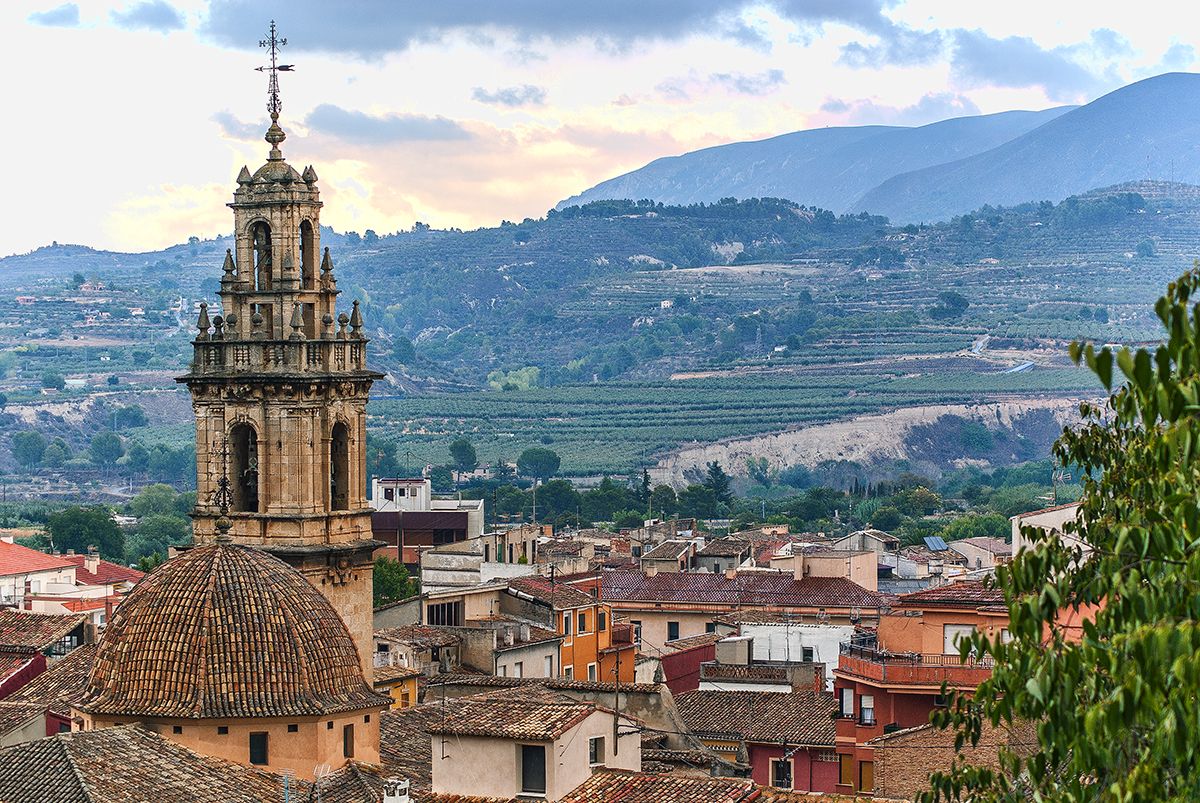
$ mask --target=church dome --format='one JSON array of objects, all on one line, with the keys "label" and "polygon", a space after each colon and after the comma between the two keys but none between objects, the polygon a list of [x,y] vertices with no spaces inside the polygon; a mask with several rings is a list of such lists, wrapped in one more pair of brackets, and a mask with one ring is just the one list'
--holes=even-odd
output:
[{"label": "church dome", "polygon": [[77,707],[85,713],[142,717],[229,718],[324,715],[388,704],[364,682],[359,656],[345,624],[324,596],[293,568],[265,552],[225,542],[192,549],[169,561],[138,584],[116,610],[100,638],[91,677]]}]

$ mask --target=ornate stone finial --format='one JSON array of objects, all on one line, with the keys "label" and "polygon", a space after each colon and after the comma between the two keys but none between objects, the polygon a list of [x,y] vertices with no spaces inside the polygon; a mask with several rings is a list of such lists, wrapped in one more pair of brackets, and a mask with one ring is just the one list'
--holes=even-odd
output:
[{"label": "ornate stone finial", "polygon": [[289,340],[296,341],[303,341],[305,337],[302,331],[304,325],[303,312],[303,307],[301,303],[297,302],[293,306],[293,310],[291,318],[290,325],[293,331],[289,336]]},{"label": "ornate stone finial", "polygon": [[280,48],[288,43],[286,38],[278,37],[275,23],[273,19],[270,23],[268,38],[260,41],[259,46],[267,49],[270,57],[270,65],[257,67],[257,71],[269,73],[268,96],[267,108],[272,122],[265,139],[272,147],[268,159],[273,161],[282,160],[282,154],[278,146],[287,137],[277,123],[282,107],[277,74],[281,71],[294,71],[294,65],[281,65],[277,63]]},{"label": "ornate stone finial", "polygon": [[321,271],[322,275],[321,280],[323,285],[331,289],[336,288],[336,280],[333,273],[333,264],[329,249],[327,246],[324,250],[321,267]]},{"label": "ornate stone finial", "polygon": [[247,166],[244,165],[239,172],[237,179],[237,183],[240,185],[248,184],[252,182],[252,176]]},{"label": "ornate stone finial", "polygon": [[309,187],[318,181],[317,175],[311,164],[305,168],[302,174],[302,179]]},{"label": "ornate stone finial", "polygon": [[213,326],[213,339],[223,339],[223,328],[226,320],[220,315],[216,315],[212,320]]},{"label": "ornate stone finial", "polygon": [[360,304],[358,300],[354,300],[352,307],[352,311],[349,320],[351,328],[351,339],[362,339],[361,329],[363,325],[363,320],[360,308]]},{"label": "ornate stone finial", "polygon": [[344,312],[339,314],[338,319],[339,328],[337,332],[337,339],[347,339],[346,327],[349,321],[349,316]]},{"label": "ornate stone finial", "polygon": [[197,323],[197,329],[200,331],[196,339],[201,341],[209,339],[210,320],[208,314],[208,306],[206,302],[200,302],[200,311]]},{"label": "ornate stone finial", "polygon": [[332,314],[327,312],[322,316],[322,325],[323,329],[322,334],[322,339],[332,339],[334,336],[333,326],[334,322],[334,318]]},{"label": "ornate stone finial", "polygon": [[236,280],[236,264],[233,257],[231,249],[227,249],[223,265],[223,275],[221,280],[222,284],[233,284]]},{"label": "ornate stone finial", "polygon": [[251,317],[251,338],[262,339],[265,335],[263,328],[264,318],[262,314],[256,310]]},{"label": "ornate stone finial", "polygon": [[230,314],[225,317],[225,330],[227,339],[234,340],[238,339],[237,324],[237,319],[235,315]]}]

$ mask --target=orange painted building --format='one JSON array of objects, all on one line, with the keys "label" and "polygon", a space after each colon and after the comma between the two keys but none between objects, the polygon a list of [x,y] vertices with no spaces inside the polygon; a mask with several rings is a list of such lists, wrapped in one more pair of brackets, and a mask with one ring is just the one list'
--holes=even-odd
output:
[{"label": "orange painted building", "polygon": [[633,683],[636,652],[631,626],[614,623],[611,608],[580,588],[564,583],[553,583],[544,577],[525,577],[511,580],[508,593],[529,598],[552,608],[556,631],[564,637],[560,654],[560,671],[563,677],[584,681]]},{"label": "orange painted building", "polygon": [[880,735],[928,723],[931,711],[945,703],[940,690],[944,682],[952,689],[972,691],[992,674],[991,660],[962,659],[956,646],[962,637],[980,631],[992,638],[1006,638],[1008,618],[1002,591],[974,581],[951,584],[902,596],[889,615],[881,617],[876,634],[842,645],[834,683],[838,706],[835,743],[839,764],[838,793],[870,794],[874,786],[874,749],[868,743]]}]

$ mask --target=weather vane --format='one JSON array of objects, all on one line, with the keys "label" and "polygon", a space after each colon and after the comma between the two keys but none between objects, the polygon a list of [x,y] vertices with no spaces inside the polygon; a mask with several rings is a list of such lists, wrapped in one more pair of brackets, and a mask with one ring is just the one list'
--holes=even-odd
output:
[{"label": "weather vane", "polygon": [[260,72],[269,72],[268,101],[267,108],[273,122],[277,121],[282,107],[280,96],[278,78],[278,71],[294,71],[294,65],[289,64],[285,65],[277,64],[279,49],[287,44],[287,39],[278,37],[275,21],[271,20],[269,31],[269,38],[260,41],[259,46],[263,48],[267,48],[270,56],[270,66],[261,66],[254,69]]}]

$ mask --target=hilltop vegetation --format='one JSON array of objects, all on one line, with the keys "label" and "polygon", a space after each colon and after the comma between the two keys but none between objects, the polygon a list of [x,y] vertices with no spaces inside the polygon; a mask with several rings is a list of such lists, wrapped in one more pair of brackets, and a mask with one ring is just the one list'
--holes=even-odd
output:
[{"label": "hilltop vegetation", "polygon": [[[644,201],[599,202],[477,232],[435,231],[423,226],[390,235],[321,232],[332,247],[344,300],[363,299],[373,364],[389,375],[378,387],[370,424],[378,436],[431,461],[461,434],[475,438],[485,463],[553,442],[570,474],[628,470],[676,448],[919,404],[1091,394],[1089,380],[1065,361],[1065,342],[1081,336],[1105,342],[1141,342],[1156,331],[1146,305],[1154,285],[1200,254],[1200,190],[1182,185],[1146,183],[1116,187],[1063,201],[979,210],[939,225],[894,227],[878,216],[835,214],[772,198],[675,207]],[[61,245],[0,261],[0,285],[21,302],[0,308],[0,355],[9,431],[36,428],[48,441],[62,437],[72,455],[86,454],[97,431],[116,428],[127,455],[134,443],[180,450],[191,440],[189,408],[171,381],[187,361],[196,303],[213,299],[227,237],[141,255],[110,254]],[[146,422],[114,427],[110,410],[135,403],[146,409]],[[44,389],[47,371],[63,379],[64,390]],[[1019,450],[1000,450],[979,460],[1010,460]],[[930,465],[951,466],[956,456],[940,453]]]}]

